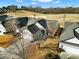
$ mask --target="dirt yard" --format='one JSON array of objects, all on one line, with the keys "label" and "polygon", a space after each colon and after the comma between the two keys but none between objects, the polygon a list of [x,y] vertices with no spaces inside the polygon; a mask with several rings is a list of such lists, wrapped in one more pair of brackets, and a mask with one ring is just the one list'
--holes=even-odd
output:
[{"label": "dirt yard", "polygon": [[79,22],[78,18],[79,20],[79,14],[42,14],[29,11],[20,10],[20,11],[13,12],[5,13],[10,16],[20,17],[24,17],[25,16],[35,18],[33,17],[38,18],[45,18],[47,20],[56,20],[61,21],[65,20],[63,21],[74,22]]}]

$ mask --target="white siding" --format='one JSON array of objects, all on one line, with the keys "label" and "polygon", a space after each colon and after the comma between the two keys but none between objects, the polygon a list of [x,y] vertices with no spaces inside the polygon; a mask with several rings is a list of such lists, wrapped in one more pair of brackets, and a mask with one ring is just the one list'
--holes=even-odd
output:
[{"label": "white siding", "polygon": [[0,24],[0,35],[1,35],[5,34],[3,33],[6,32],[6,30],[2,24]]}]

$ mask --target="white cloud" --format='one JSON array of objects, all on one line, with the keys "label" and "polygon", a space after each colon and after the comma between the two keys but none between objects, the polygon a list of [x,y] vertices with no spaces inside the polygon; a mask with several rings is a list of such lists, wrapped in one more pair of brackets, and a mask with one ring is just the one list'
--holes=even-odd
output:
[{"label": "white cloud", "polygon": [[37,0],[31,0],[34,1],[39,1]]},{"label": "white cloud", "polygon": [[54,0],[31,0],[33,1],[44,2],[50,2]]},{"label": "white cloud", "polygon": [[60,3],[60,1],[59,0],[30,0],[36,2],[36,1],[41,2],[52,2],[53,1],[53,3]]},{"label": "white cloud", "polygon": [[[53,3],[60,3],[60,1],[59,0],[30,0],[33,1],[31,4],[37,4],[34,2],[52,2],[53,1]],[[16,2],[24,2],[26,0],[16,0]]]},{"label": "white cloud", "polygon": [[40,2],[51,2],[53,0],[37,0]]},{"label": "white cloud", "polygon": [[16,0],[16,2],[23,2],[25,0]]},{"label": "white cloud", "polygon": [[53,3],[60,3],[60,1],[56,1]]},{"label": "white cloud", "polygon": [[34,5],[37,3],[35,2],[30,3],[33,5]]}]

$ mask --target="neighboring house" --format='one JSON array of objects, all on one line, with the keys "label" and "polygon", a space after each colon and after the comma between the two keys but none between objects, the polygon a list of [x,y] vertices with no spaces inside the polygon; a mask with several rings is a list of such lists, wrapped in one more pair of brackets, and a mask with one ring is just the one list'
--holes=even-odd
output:
[{"label": "neighboring house", "polygon": [[0,35],[5,35],[3,34],[7,31],[6,30],[2,24],[0,22]]},{"label": "neighboring house", "polygon": [[7,17],[8,18],[4,21],[2,21],[2,23],[6,29],[7,32],[12,33],[16,33],[20,31],[17,29],[25,26],[27,26],[28,18],[26,17],[21,17],[17,18]]},{"label": "neighboring house", "polygon": [[38,27],[34,24],[31,25],[27,27],[30,32],[32,33],[34,41],[37,41],[42,39],[42,33]]},{"label": "neighboring house", "polygon": [[79,55],[79,41],[76,37],[72,37],[74,38],[71,38],[62,42],[60,42],[60,48],[64,49],[65,51],[66,52],[74,54]]},{"label": "neighboring house", "polygon": [[15,28],[14,30],[15,26],[15,20],[13,16],[1,15],[0,18],[1,23],[5,28],[7,32],[11,32],[16,30]]},{"label": "neighboring house", "polygon": [[27,26],[31,25],[36,23],[36,20],[31,18],[31,19],[28,20]]},{"label": "neighboring house", "polygon": [[8,16],[6,15],[0,15],[0,21],[4,21]]},{"label": "neighboring house", "polygon": [[74,31],[74,35],[79,41],[79,27],[76,28],[72,31]]},{"label": "neighboring house", "polygon": [[[32,24],[28,26],[27,25],[28,30],[33,34],[34,41],[38,41],[44,39],[46,39],[47,35],[46,31],[47,33],[46,29],[47,31],[47,24],[45,20],[43,19],[40,20],[35,22],[35,21],[29,24]],[[28,21],[28,23],[29,23],[29,22]]]},{"label": "neighboring house", "polygon": [[47,21],[44,19],[39,19],[41,20],[37,21],[35,25],[40,29],[39,32],[40,34],[41,32],[41,39],[45,39],[44,40],[48,37],[48,30]]},{"label": "neighboring house", "polygon": [[5,21],[4,26],[5,27],[7,32],[12,33],[16,33],[17,28],[15,19],[11,18],[13,19],[9,19]]},{"label": "neighboring house", "polygon": [[[63,33],[61,34],[60,39],[60,48],[64,49],[66,52],[74,54],[79,55],[79,39],[78,41],[79,37],[79,24],[77,23],[71,23],[73,24],[70,23],[68,27],[66,25],[66,28],[65,28]],[[68,24],[67,23],[67,25],[68,25]],[[71,25],[70,26],[70,24],[71,24]]]},{"label": "neighboring house", "polygon": [[18,27],[22,27],[27,26],[28,21],[28,17],[21,17],[17,18],[17,25]]},{"label": "neighboring house", "polygon": [[35,25],[39,28],[42,29],[47,29],[48,27],[47,28],[47,23],[45,19],[39,19],[41,20],[37,21]]},{"label": "neighboring house", "polygon": [[[60,36],[60,41],[64,41],[64,40],[70,39],[74,37],[74,32],[73,32],[73,29],[77,28],[77,27],[79,27],[79,24],[78,23],[73,23],[71,24],[71,21],[70,24],[65,25],[66,27]],[[71,24],[71,25],[70,24]]]}]

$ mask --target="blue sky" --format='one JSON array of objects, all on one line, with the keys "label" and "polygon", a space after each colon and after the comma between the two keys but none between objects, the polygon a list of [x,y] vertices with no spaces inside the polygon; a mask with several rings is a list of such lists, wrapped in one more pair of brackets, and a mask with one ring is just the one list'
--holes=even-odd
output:
[{"label": "blue sky", "polygon": [[40,6],[44,8],[53,7],[68,7],[72,6],[75,7],[79,7],[79,0],[0,0],[0,7],[11,5],[16,5],[20,7],[21,6]]}]

